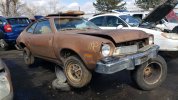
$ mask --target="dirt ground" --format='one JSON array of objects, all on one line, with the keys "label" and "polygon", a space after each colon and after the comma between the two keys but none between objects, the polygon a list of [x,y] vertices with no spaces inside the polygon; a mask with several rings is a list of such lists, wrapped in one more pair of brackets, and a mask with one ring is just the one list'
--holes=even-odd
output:
[{"label": "dirt ground", "polygon": [[14,90],[14,100],[178,100],[178,52],[161,52],[161,55],[166,59],[168,66],[168,75],[166,80],[161,86],[156,89],[152,91],[145,91],[139,90],[130,78],[130,72],[128,71],[122,71],[112,75],[103,75],[94,73],[93,78],[90,84],[84,88],[80,89],[73,89],[69,92],[63,92],[58,90],[54,90],[51,85],[52,82],[56,77],[55,78],[54,67],[56,65],[49,62],[41,60],[37,60],[34,66],[30,67],[24,64],[22,53],[21,51],[14,50],[10,50],[8,51],[0,51],[0,56],[7,65],[9,68],[11,73]]}]

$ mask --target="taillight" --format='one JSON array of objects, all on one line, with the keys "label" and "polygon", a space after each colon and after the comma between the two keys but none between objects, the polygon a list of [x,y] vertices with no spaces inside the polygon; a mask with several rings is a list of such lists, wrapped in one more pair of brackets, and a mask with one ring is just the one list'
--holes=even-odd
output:
[{"label": "taillight", "polygon": [[12,32],[12,28],[10,24],[6,24],[4,27],[5,32]]}]

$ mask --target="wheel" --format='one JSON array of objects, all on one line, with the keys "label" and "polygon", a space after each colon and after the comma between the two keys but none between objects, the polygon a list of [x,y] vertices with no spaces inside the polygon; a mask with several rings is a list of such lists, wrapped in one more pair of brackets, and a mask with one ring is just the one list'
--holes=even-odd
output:
[{"label": "wheel", "polygon": [[3,40],[5,39],[0,39],[0,46],[2,50],[8,50],[8,44]]},{"label": "wheel", "polygon": [[67,78],[68,83],[72,86],[76,88],[80,88],[86,86],[91,80],[92,75],[91,72],[90,72],[79,58],[75,56],[71,56],[69,57],[65,60],[64,67],[64,71]]},{"label": "wheel", "polygon": [[151,90],[161,85],[162,82],[166,79],[167,73],[167,65],[165,61],[162,57],[158,55],[156,58],[151,59],[147,62],[139,66],[134,70],[132,71],[132,75],[133,81],[137,84],[140,89],[145,90]]},{"label": "wheel", "polygon": [[31,53],[28,48],[25,47],[23,51],[23,59],[24,57],[25,64],[30,65],[32,65],[33,64],[35,59],[33,55]]}]

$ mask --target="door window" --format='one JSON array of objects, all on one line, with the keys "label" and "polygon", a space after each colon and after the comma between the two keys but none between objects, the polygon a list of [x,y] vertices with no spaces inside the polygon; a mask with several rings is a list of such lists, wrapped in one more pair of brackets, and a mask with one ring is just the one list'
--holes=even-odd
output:
[{"label": "door window", "polygon": [[47,20],[43,21],[38,22],[38,23],[35,29],[34,34],[45,34],[53,32],[52,31],[50,26],[50,22]]},{"label": "door window", "polygon": [[28,33],[33,33],[35,28],[37,24],[38,23],[35,23],[31,25],[27,30]]},{"label": "door window", "polygon": [[120,25],[126,26],[122,23],[124,22],[117,17],[113,16],[108,16],[107,15],[106,20],[105,26],[108,27],[116,27]]},{"label": "door window", "polygon": [[103,26],[104,18],[104,16],[100,16],[102,17],[97,17],[90,20],[92,22],[96,25],[99,26]]}]

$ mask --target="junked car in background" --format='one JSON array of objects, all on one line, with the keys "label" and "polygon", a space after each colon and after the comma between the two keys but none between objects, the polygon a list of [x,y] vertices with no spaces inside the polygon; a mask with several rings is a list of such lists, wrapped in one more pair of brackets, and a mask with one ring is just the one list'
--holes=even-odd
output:
[{"label": "junked car in background", "polygon": [[[155,35],[154,36],[154,42],[155,44],[160,46],[160,50],[163,51],[178,51],[178,34],[174,33],[169,33],[158,31],[151,29],[146,29],[147,25],[150,25],[146,23],[141,24],[141,22],[132,16],[128,15],[129,14],[117,13],[109,13],[107,14],[103,14],[95,16],[89,19],[89,21],[93,22],[95,24],[100,27],[100,28],[105,30],[122,29],[140,30],[141,30],[147,33]],[[149,14],[146,20],[145,18],[145,22],[151,20],[152,18],[152,17],[154,18],[154,16],[150,15]],[[163,7],[162,6],[158,6],[160,7],[169,9],[169,5],[167,5]],[[153,19],[153,21],[157,21],[162,19],[163,15],[160,19],[156,17],[157,19]],[[152,13],[155,14],[155,12]],[[170,10],[172,7],[171,5],[171,7]]]},{"label": "junked car in background", "polygon": [[[81,12],[67,12],[48,16],[33,23],[23,31],[20,35],[17,40],[17,45],[23,49],[24,60],[26,64],[33,64],[35,57],[39,57],[56,63],[62,67],[67,78],[68,83],[72,86],[76,88],[80,88],[86,86],[91,80],[93,71],[103,74],[112,74],[120,71],[125,69],[132,71],[132,78],[141,89],[146,90],[151,90],[157,87],[165,80],[167,73],[167,66],[165,60],[161,56],[157,55],[158,46],[154,44],[153,36],[142,31],[136,30],[102,30],[92,23],[78,16],[82,14]],[[56,76],[58,73],[58,67],[56,67]]]},{"label": "junked car in background", "polygon": [[[118,12],[114,11],[117,13],[123,14],[127,14],[132,16],[136,18],[140,21],[149,23],[154,24],[154,28],[156,30],[166,32],[170,32],[175,31],[174,27],[178,26],[178,23],[176,23],[178,19],[176,16],[175,12],[173,10],[175,6],[176,6],[178,1],[174,0],[167,0],[169,1],[165,2],[157,7],[152,11],[137,11],[127,12],[129,11],[125,12]],[[170,15],[172,18],[174,14],[174,19],[170,19]],[[152,28],[153,28],[153,27],[149,27]]]},{"label": "junked car in background", "polygon": [[13,100],[13,91],[12,84],[11,80],[10,73],[7,67],[2,61],[0,58],[0,100]]},{"label": "junked car in background", "polygon": [[0,17],[0,48],[4,50],[7,50],[9,46],[15,45],[16,44],[16,40],[19,35],[31,22],[28,18],[24,17],[16,17],[10,18]]}]

